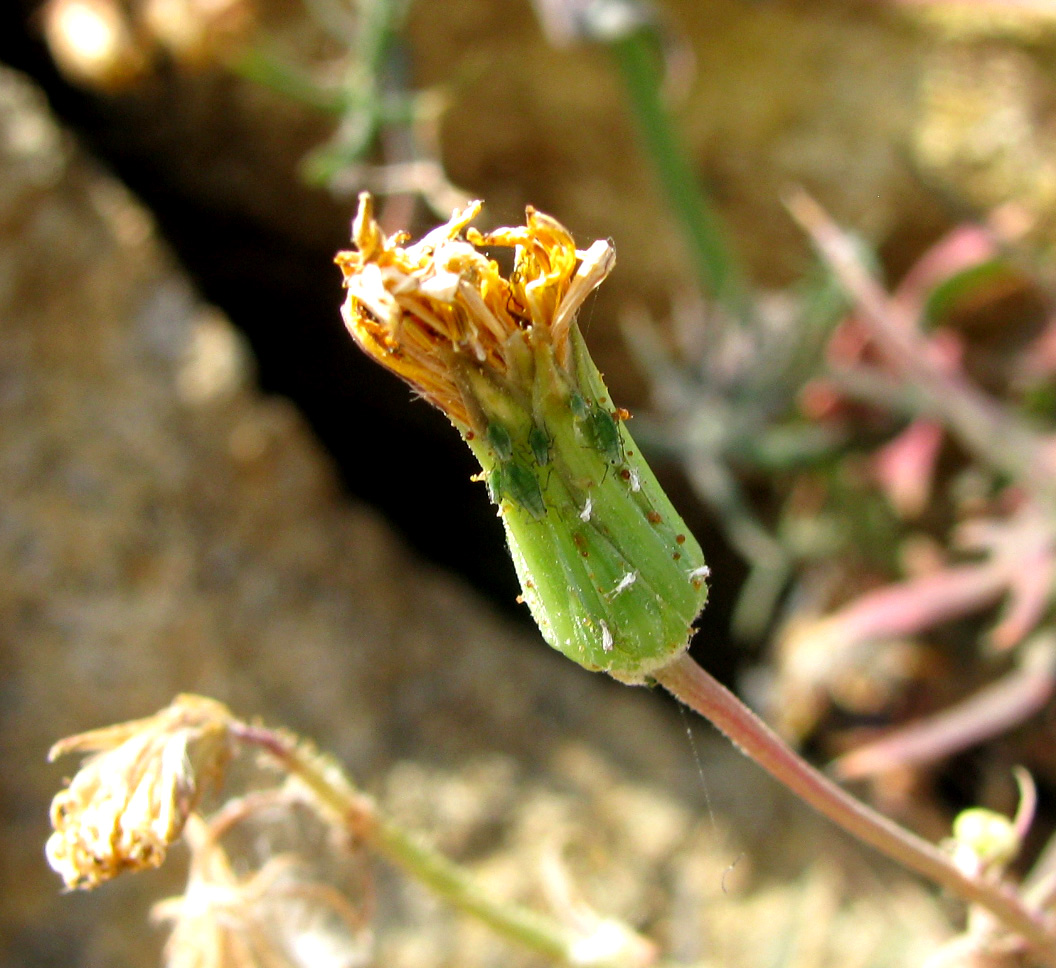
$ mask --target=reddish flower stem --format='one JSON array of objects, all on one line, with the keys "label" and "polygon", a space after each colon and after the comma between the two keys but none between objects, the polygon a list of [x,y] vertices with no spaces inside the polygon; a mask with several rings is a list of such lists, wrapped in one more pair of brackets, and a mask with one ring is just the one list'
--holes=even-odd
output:
[{"label": "reddish flower stem", "polygon": [[969,902],[985,907],[1008,928],[1027,940],[1041,963],[1056,968],[1056,935],[1008,886],[966,876],[935,846],[889,820],[851,796],[800,757],[757,716],[686,654],[654,675],[656,680],[683,703],[707,719],[740,749],[796,795],[846,831],[906,867],[935,882]]}]

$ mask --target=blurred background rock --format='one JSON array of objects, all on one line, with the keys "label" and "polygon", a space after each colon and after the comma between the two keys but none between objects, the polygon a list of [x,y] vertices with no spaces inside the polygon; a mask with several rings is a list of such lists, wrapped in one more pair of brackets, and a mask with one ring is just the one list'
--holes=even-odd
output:
[{"label": "blurred background rock", "polygon": [[[515,591],[482,490],[469,484],[472,462],[429,407],[407,407],[404,388],[363,361],[334,321],[332,254],[346,244],[356,182],[333,192],[304,183],[302,161],[332,133],[333,116],[215,66],[191,71],[151,31],[150,8],[221,9],[276,59],[313,70],[337,88],[358,68],[312,11],[356,6],[270,2],[110,4],[129,34],[128,51],[115,39],[114,66],[95,67],[93,83],[56,65],[41,35],[46,24],[60,37],[63,13],[83,0],[11,4],[0,15],[0,57],[35,76],[59,113],[151,210],[161,231],[206,298],[219,305],[248,336],[264,389],[292,397],[333,456],[348,488],[384,511],[414,546],[508,603]],[[904,21],[873,5],[718,2],[664,5],[697,67],[676,105],[694,158],[760,282],[788,284],[806,265],[807,245],[782,208],[781,196],[792,183],[805,183],[842,217],[884,242],[905,265],[943,225],[942,209],[916,179],[908,152],[917,80],[925,62],[922,39]],[[620,400],[642,403],[645,388],[616,336],[617,310],[632,301],[660,311],[693,282],[689,264],[645,161],[636,153],[634,129],[607,56],[589,47],[556,48],[547,42],[528,1],[455,0],[443,3],[361,5],[408,9],[384,81],[393,92],[429,91],[439,103],[424,135],[393,134],[393,144],[370,147],[362,167],[433,155],[452,185],[487,201],[487,224],[514,224],[528,203],[555,214],[580,238],[613,237],[620,267],[601,292],[586,324],[592,348]],[[414,499],[425,467],[436,504],[460,507],[459,516],[433,514],[433,502]],[[418,231],[436,218],[423,207],[405,207]]]},{"label": "blurred background rock", "polygon": [[[0,103],[0,636],[3,841],[2,959],[11,966],[156,964],[160,936],[146,924],[149,903],[179,887],[175,869],[127,880],[88,896],[63,897],[43,861],[47,802],[71,764],[45,765],[44,752],[56,737],[160,708],[176,691],[201,691],[314,737],[410,823],[494,876],[499,890],[539,902],[538,855],[558,845],[590,902],[652,934],[677,957],[727,964],[918,964],[947,929],[932,898],[807,817],[721,744],[686,742],[684,723],[649,695],[582,674],[548,653],[512,603],[515,587],[497,523],[462,446],[441,418],[357,354],[340,325],[334,251],[346,245],[355,179],[312,187],[303,163],[333,138],[333,119],[289,80],[264,86],[229,68],[246,42],[339,82],[350,61],[319,19],[334,4],[220,3],[211,34],[189,31],[208,5],[92,1],[87,11],[116,18],[114,57],[98,68],[61,49],[62,25],[76,2],[7,2],[0,19]],[[780,204],[788,185],[799,182],[872,241],[896,276],[966,211],[1017,201],[1024,231],[1043,242],[1055,202],[1049,180],[1054,94],[1047,19],[1016,18],[1007,26],[915,16],[878,4],[688,1],[662,7],[694,68],[674,105],[692,154],[759,286],[789,285],[807,266],[807,246]],[[434,189],[486,198],[488,224],[518,222],[527,203],[557,215],[582,240],[611,235],[620,263],[583,322],[617,399],[644,405],[649,393],[614,325],[628,304],[663,315],[692,282],[688,260],[636,147],[630,120],[603,51],[548,43],[528,2],[457,0],[410,5],[399,32],[393,89],[431,92],[420,143],[373,146],[362,160],[362,182],[392,157],[425,159]],[[375,961],[393,966],[521,963],[525,958],[387,874],[378,882]],[[730,669],[742,660],[725,635],[740,568],[671,466],[664,471],[712,561],[717,588],[703,624],[713,666]],[[399,196],[390,215],[420,231],[436,217]]]}]

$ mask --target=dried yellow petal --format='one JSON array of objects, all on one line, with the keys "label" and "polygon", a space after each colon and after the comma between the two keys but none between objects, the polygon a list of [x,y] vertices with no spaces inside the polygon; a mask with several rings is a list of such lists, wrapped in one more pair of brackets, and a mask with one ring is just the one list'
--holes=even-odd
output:
[{"label": "dried yellow petal", "polygon": [[46,844],[47,859],[69,888],[91,888],[123,872],[160,866],[169,845],[178,837],[206,779],[220,772],[228,756],[227,731],[233,717],[221,703],[200,696],[180,695],[169,707],[150,717],[69,737],[56,744],[49,753],[50,760],[74,751],[92,753],[67,787],[53,798],[51,816],[54,832]]}]

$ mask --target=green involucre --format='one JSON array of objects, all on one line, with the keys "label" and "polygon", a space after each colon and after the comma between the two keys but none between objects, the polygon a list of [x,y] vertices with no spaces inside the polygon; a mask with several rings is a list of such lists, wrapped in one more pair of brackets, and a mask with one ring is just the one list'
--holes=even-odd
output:
[{"label": "green involucre", "polygon": [[491,496],[498,506],[525,599],[547,643],[579,664],[626,681],[641,682],[684,652],[689,642],[692,623],[706,602],[706,568],[701,549],[660,487],[617,414],[577,329],[573,331],[569,370],[557,366],[548,343],[530,346],[530,360],[523,351],[514,353],[521,361],[515,393],[482,378],[471,382],[488,428],[486,435],[468,440],[485,472]]}]

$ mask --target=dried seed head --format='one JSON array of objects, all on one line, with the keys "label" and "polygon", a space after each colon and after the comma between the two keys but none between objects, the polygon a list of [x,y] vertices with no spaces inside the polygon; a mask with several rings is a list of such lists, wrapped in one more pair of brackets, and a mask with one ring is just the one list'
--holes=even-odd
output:
[{"label": "dried seed head", "polygon": [[92,888],[123,872],[158,867],[163,861],[168,847],[180,834],[188,815],[197,800],[203,783],[221,772],[229,754],[227,732],[233,717],[222,704],[200,696],[180,695],[169,707],[150,717],[69,737],[56,744],[49,753],[49,760],[73,752],[91,753],[67,787],[52,800],[51,817],[54,832],[46,844],[47,859],[69,888]]},{"label": "dried seed head", "polygon": [[313,878],[293,854],[274,856],[253,873],[237,875],[210,825],[195,813],[189,817],[184,836],[191,851],[190,873],[185,894],[162,901],[153,908],[154,919],[174,924],[163,955],[166,968],[354,968],[369,963],[369,937],[364,916],[332,885]]}]

